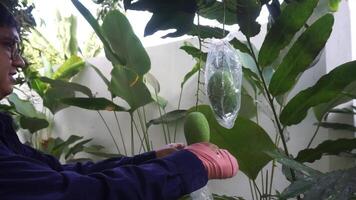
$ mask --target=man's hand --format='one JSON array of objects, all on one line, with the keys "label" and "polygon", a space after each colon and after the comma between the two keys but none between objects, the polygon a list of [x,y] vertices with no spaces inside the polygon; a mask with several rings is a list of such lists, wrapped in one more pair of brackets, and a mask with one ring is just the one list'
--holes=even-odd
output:
[{"label": "man's hand", "polygon": [[163,147],[163,148],[156,150],[156,156],[157,158],[161,158],[171,154],[177,151],[185,148],[185,145],[182,143],[170,143],[172,144],[168,144]]},{"label": "man's hand", "polygon": [[235,176],[238,170],[238,164],[236,158],[230,154],[227,150],[223,149],[219,149],[216,145],[206,142],[200,142],[202,143],[197,143],[190,145],[184,148],[196,155],[202,162],[208,174],[208,179],[222,179],[229,178]]}]

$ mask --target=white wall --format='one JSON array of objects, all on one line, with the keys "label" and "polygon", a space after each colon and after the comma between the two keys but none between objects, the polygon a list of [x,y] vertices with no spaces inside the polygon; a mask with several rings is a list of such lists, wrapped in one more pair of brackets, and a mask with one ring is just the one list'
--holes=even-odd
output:
[{"label": "white wall", "polygon": [[[191,69],[195,62],[191,57],[178,48],[182,45],[182,42],[175,42],[159,46],[147,48],[152,64],[151,73],[158,79],[161,85],[161,95],[168,100],[167,111],[177,109],[181,83],[185,74]],[[320,62],[313,68],[308,70],[301,78],[299,83],[295,88],[291,95],[315,83],[319,77],[328,72],[334,67],[341,63],[351,60],[351,48],[349,44],[350,38],[349,26],[350,22],[348,17],[349,13],[346,1],[340,6],[340,11],[336,15],[335,28],[322,56]],[[99,116],[96,112],[89,111],[76,108],[68,108],[58,113],[55,117],[56,124],[55,131],[60,135],[65,137],[71,134],[84,134],[88,137],[93,137],[95,142],[103,145],[114,153],[114,145],[110,136]],[[290,137],[288,144],[291,154],[296,155],[299,150],[305,148],[311,137],[315,129],[314,123],[316,120],[310,112],[307,117],[300,125],[289,127]],[[244,174],[240,172],[237,176],[231,179],[222,181],[210,181],[209,185],[213,192],[221,194],[243,196],[247,199],[251,199],[248,180]],[[88,68],[75,80],[91,88],[99,98],[103,96],[109,98],[109,94],[105,85],[91,68]],[[187,82],[184,88],[181,108],[186,109],[195,105],[196,77]],[[155,147],[161,146],[164,142],[162,135],[162,126],[155,126],[149,129],[149,134],[153,141]],[[335,158],[324,158],[313,165],[321,171],[325,171],[341,167],[335,165]],[[115,138],[121,147],[121,152],[124,152],[119,138],[117,125],[113,114],[109,112],[102,112],[115,136]],[[129,116],[120,112],[119,117],[123,132],[126,135],[125,142],[129,144],[130,136]],[[94,58],[88,61],[103,70],[104,74],[109,75],[111,70],[111,64],[103,58]],[[335,134],[327,130],[321,130],[312,146],[316,145],[329,137],[334,138]],[[276,174],[276,188],[280,191],[284,188],[287,183],[280,171],[278,166]],[[273,126],[266,117],[262,117],[262,123],[268,133],[273,137],[274,130]],[[147,107],[147,118],[151,119],[159,116],[156,107]],[[184,142],[184,138],[179,128],[177,142]],[[263,40],[254,37],[254,41],[258,47]],[[260,179],[256,182],[260,185]],[[341,119],[344,120],[353,120],[351,119]],[[171,127],[172,133],[174,128]]]}]

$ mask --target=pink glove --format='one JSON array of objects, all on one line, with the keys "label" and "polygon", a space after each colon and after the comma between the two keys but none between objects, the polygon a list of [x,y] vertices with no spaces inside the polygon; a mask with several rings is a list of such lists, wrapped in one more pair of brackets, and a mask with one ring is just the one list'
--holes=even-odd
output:
[{"label": "pink glove", "polygon": [[235,176],[238,170],[238,165],[237,161],[227,150],[223,149],[219,149],[216,145],[206,142],[200,142],[202,143],[197,143],[190,145],[184,148],[196,155],[202,162],[204,166],[208,173],[208,179],[222,179],[229,178]]}]

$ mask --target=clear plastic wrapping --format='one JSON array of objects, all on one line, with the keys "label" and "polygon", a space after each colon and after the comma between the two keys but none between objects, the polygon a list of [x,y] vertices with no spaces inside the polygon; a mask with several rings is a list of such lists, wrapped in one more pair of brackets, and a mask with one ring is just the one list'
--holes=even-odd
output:
[{"label": "clear plastic wrapping", "polygon": [[191,193],[190,196],[192,200],[212,200],[214,199],[207,185],[205,185],[205,186]]},{"label": "clear plastic wrapping", "polygon": [[219,124],[226,128],[232,128],[240,108],[241,100],[242,67],[236,50],[230,45],[228,41],[223,39],[224,40],[212,40],[206,63],[205,72],[205,79],[206,93],[208,96],[210,105]]}]

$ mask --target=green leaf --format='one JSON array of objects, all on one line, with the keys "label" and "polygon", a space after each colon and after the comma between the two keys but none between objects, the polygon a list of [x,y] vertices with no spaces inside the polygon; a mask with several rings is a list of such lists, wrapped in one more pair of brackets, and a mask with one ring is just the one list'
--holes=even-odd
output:
[{"label": "green leaf", "polygon": [[285,199],[296,196],[300,194],[304,194],[304,200],[326,199],[345,200],[349,200],[354,194],[356,190],[356,168],[350,168],[350,169],[335,171],[324,174],[310,178],[309,177],[303,180],[297,181],[288,186],[278,198]]},{"label": "green leaf", "polygon": [[71,56],[76,55],[77,55],[78,51],[77,31],[77,18],[73,15],[71,15],[68,20],[69,20],[70,28],[70,32],[69,45],[68,49],[70,53]]},{"label": "green leaf", "polygon": [[[234,48],[239,50],[240,52],[245,53],[249,53],[247,54],[251,55],[250,49],[247,47],[246,42],[246,41],[241,42],[241,41],[235,38],[234,39],[230,41],[230,43]],[[258,51],[254,49],[255,54]]]},{"label": "green leaf", "polygon": [[90,12],[90,11],[77,0],[71,0],[73,4],[86,20],[91,26],[94,30],[97,35],[103,44],[105,49],[106,53],[110,55],[108,56],[116,59],[114,60],[119,60],[119,57],[116,55],[115,54],[111,48],[110,44],[108,42],[103,35],[101,28],[98,23],[98,22]]},{"label": "green leaf", "polygon": [[356,82],[352,82],[354,83],[349,84],[340,94],[336,95],[329,101],[325,103],[320,104],[312,108],[316,117],[320,122],[324,116],[333,108],[337,106],[347,102],[353,99],[354,98],[349,96],[351,95],[344,95],[347,94],[351,94],[356,95]]},{"label": "green leaf", "polygon": [[145,105],[154,101],[150,92],[146,85],[142,81],[142,80],[138,78],[136,74],[128,69],[117,66],[113,69],[111,73],[112,77],[109,89],[113,94],[125,100],[130,106],[130,110],[133,111],[139,107]]},{"label": "green leaf", "polygon": [[115,104],[115,103],[105,98],[81,98],[77,97],[75,98],[62,98],[61,101],[63,103],[72,106],[80,107],[81,108],[91,110],[97,110],[116,111],[126,111],[128,110],[124,108]]},{"label": "green leaf", "polygon": [[184,50],[186,53],[190,55],[194,58],[198,59],[203,60],[205,61],[207,58],[207,53],[205,53],[201,51],[197,48],[193,46],[187,45],[183,45],[185,46],[181,46],[180,49]]},{"label": "green leaf", "polygon": [[195,74],[201,69],[201,64],[202,63],[198,62],[193,66],[192,70],[187,73],[184,77],[184,79],[181,84],[181,88],[183,88],[184,84]]},{"label": "green leaf", "polygon": [[272,78],[269,88],[270,91],[273,96],[278,96],[292,89],[295,84],[300,76],[310,65],[313,61],[318,55],[325,45],[331,33],[333,25],[334,17],[330,14],[325,15],[309,27],[298,39],[291,48],[288,53],[284,58],[282,62],[277,69]]},{"label": "green leaf", "polygon": [[91,91],[88,87],[75,83],[62,80],[55,80],[45,77],[41,77],[40,80],[51,85],[52,88],[56,88],[60,89],[74,92],[77,91],[82,93],[90,97],[93,97],[93,95]]},{"label": "green leaf", "polygon": [[61,155],[65,153],[64,152],[68,150],[70,145],[73,144],[78,141],[82,139],[83,139],[83,137],[75,135],[70,135],[70,137],[65,141],[61,140],[60,138],[56,138],[55,140],[55,144],[56,144],[51,151],[50,151],[52,155],[53,155],[57,158],[60,158]]},{"label": "green leaf", "polygon": [[125,9],[128,9],[144,11],[149,11],[153,13],[153,14],[146,26],[144,34],[146,36],[150,35],[160,30],[176,29],[176,32],[170,33],[163,37],[175,37],[183,35],[189,31],[192,27],[195,14],[197,7],[195,0],[183,0],[185,1],[177,0],[170,1],[144,0],[139,0],[132,3],[133,0],[125,0],[124,3]]},{"label": "green leaf", "polygon": [[75,55],[74,55],[67,60],[66,60],[64,64],[60,66],[52,76],[52,79],[71,80],[70,79],[81,71],[85,66],[85,62],[79,57]]},{"label": "green leaf", "polygon": [[30,101],[21,99],[14,93],[13,93],[8,96],[8,100],[12,103],[11,104],[15,106],[16,112],[17,112],[22,115],[29,118],[35,118],[46,119],[46,116],[43,114],[37,111],[34,106]]},{"label": "green leaf", "polygon": [[317,4],[318,0],[301,0],[299,1],[293,1],[287,4],[279,17],[268,32],[262,45],[259,55],[259,63],[261,67],[265,67],[272,63],[278,56],[280,51],[289,44],[294,36],[298,31],[306,22],[312,13],[314,8]]},{"label": "green leaf", "polygon": [[49,122],[45,119],[41,118],[37,118],[31,117],[21,116],[20,118],[20,122],[21,128],[26,129],[28,129],[31,133],[35,133],[37,131],[48,127],[49,126]]},{"label": "green leaf", "polygon": [[241,104],[240,109],[238,113],[239,116],[248,119],[250,119],[256,116],[257,112],[257,109],[255,101],[248,93],[245,88],[242,88],[241,97]]},{"label": "green leaf", "polygon": [[150,65],[151,65],[149,57],[146,51],[142,45],[140,41],[133,31],[131,26],[129,22],[126,17],[122,13],[117,10],[112,10],[106,14],[102,26],[102,31],[103,35],[109,43],[110,46],[113,51],[113,53],[119,57],[120,65],[122,65],[129,68],[139,75],[142,76],[150,70]]},{"label": "green leaf", "polygon": [[252,0],[237,0],[236,3],[236,12],[237,22],[240,28],[240,31],[247,37],[252,37],[256,35],[260,32],[260,27],[262,26],[255,21],[260,14],[261,9],[261,5],[260,1]]},{"label": "green leaf", "polygon": [[334,97],[340,95],[347,86],[351,83],[356,80],[356,61],[352,61],[344,64],[334,69],[329,73],[320,78],[315,85],[304,90],[299,93],[291,99],[282,111],[280,118],[281,122],[285,125],[289,125],[296,124],[303,120],[307,114],[307,111],[312,107],[324,103],[328,102],[334,99]]},{"label": "green leaf", "polygon": [[306,175],[310,177],[311,176],[317,176],[322,174],[322,173],[314,169],[296,161],[291,158],[288,157],[277,150],[272,150],[274,151],[266,151],[264,152],[272,158],[273,158],[278,162],[297,171],[301,172]]},{"label": "green leaf", "polygon": [[216,20],[222,24],[231,25],[233,25],[237,23],[236,16],[236,2],[234,1],[225,1],[225,8],[224,10],[224,5],[223,3],[218,1],[213,1],[215,2],[210,4],[204,3],[202,3],[198,4],[198,11],[197,13],[201,16],[208,19],[215,20]]},{"label": "green leaf", "polygon": [[[270,157],[263,153],[265,151],[272,150],[276,148],[269,136],[262,128],[252,121],[238,116],[232,129],[227,129],[219,125],[215,118],[213,113],[210,107],[206,105],[199,105],[197,110],[205,115],[209,123],[211,135],[211,142],[217,145],[221,148],[229,150],[237,159],[239,163],[239,167],[241,171],[245,173],[250,179],[255,179],[262,168],[270,161]],[[189,110],[189,112],[196,111],[196,106]]]},{"label": "green leaf", "polygon": [[331,140],[325,141],[317,146],[316,148],[306,149],[300,151],[295,159],[296,160],[300,162],[309,162],[311,163],[315,161],[315,160],[319,160],[323,155],[337,155],[343,152],[347,152],[352,150],[356,148],[356,139],[340,139],[336,140]]},{"label": "green leaf", "polygon": [[321,122],[317,124],[320,126],[326,128],[330,128],[336,130],[345,130],[349,131],[354,132],[356,131],[356,127],[352,125],[340,123],[335,123],[325,122]]},{"label": "green leaf", "polygon": [[62,98],[71,98],[75,97],[75,92],[72,90],[67,90],[66,88],[60,87],[58,88],[51,88],[47,89],[43,97],[43,103],[45,107],[46,107],[54,114],[63,109],[68,107],[68,105],[63,104],[61,101]]},{"label": "green leaf", "polygon": [[224,33],[223,29],[216,27],[207,26],[201,25],[193,25],[191,31],[186,34],[194,36],[198,36],[202,39],[211,38],[223,38],[230,32],[226,31],[225,30],[225,35],[222,33]]},{"label": "green leaf", "polygon": [[185,117],[187,113],[187,110],[176,110],[169,112],[165,114],[158,118],[150,120],[146,125],[147,129],[148,128],[152,125],[162,124],[166,124],[174,122],[181,119]]},{"label": "green leaf", "polygon": [[73,156],[77,153],[83,151],[84,147],[86,146],[83,146],[92,140],[93,139],[86,139],[88,140],[84,140],[74,145],[73,147],[69,148],[69,151],[65,154],[65,158],[66,160],[69,156],[73,155]]}]

